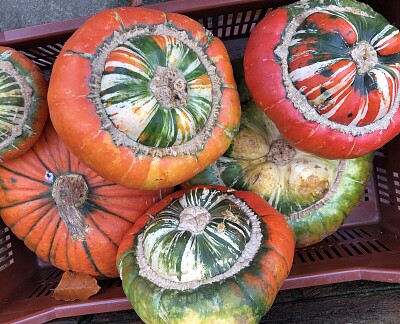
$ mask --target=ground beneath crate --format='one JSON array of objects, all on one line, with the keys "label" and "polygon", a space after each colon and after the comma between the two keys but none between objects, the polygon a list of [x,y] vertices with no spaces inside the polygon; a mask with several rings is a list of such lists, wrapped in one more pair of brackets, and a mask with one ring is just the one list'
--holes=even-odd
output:
[{"label": "ground beneath crate", "polygon": [[[284,290],[279,293],[276,300],[269,313],[262,319],[261,323],[273,323],[298,324],[302,323],[313,324],[335,324],[364,323],[368,324],[387,323],[400,323],[400,284],[383,283],[364,281],[356,281],[352,282],[298,289]],[[68,324],[87,323],[128,323],[137,324],[142,323],[134,311],[123,311],[118,312],[81,316],[55,320],[48,323]]]},{"label": "ground beneath crate", "polygon": [[[88,1],[76,0],[70,0],[66,1],[58,0],[54,0],[50,1],[46,0],[1,0],[0,21],[0,31],[10,30],[37,25],[53,22],[67,20],[83,16],[92,15],[104,9],[130,5],[131,0],[92,0]],[[143,5],[169,1],[167,0],[143,0]]]}]

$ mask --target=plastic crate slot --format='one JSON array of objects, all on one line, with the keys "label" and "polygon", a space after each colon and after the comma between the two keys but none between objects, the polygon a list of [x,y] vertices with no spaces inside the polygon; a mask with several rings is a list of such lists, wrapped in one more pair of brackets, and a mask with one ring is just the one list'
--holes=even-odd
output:
[{"label": "plastic crate slot", "polygon": [[43,64],[43,63],[37,60],[32,60],[33,62],[41,67],[47,67],[48,65],[47,64]]},{"label": "plastic crate slot", "polygon": [[312,254],[308,251],[305,251],[306,255],[307,255],[309,260],[313,262],[317,261],[316,260]]},{"label": "plastic crate slot", "polygon": [[381,240],[375,239],[374,242],[385,250],[389,252],[390,251],[392,250],[389,248],[380,241]]},{"label": "plastic crate slot", "polygon": [[393,205],[395,204],[391,201],[382,197],[380,197],[380,201],[385,204],[388,205]]},{"label": "plastic crate slot", "polygon": [[321,248],[321,249],[328,258],[328,259],[332,259],[334,258],[333,256],[326,248],[322,247]]},{"label": "plastic crate slot", "polygon": [[51,279],[51,281],[58,280],[58,281],[61,280],[61,277],[64,272],[64,271],[60,269],[54,268],[54,269],[46,278],[46,280],[50,281]]},{"label": "plastic crate slot", "polygon": [[63,46],[63,43],[57,43],[53,45],[57,47],[61,50]]},{"label": "plastic crate slot", "polygon": [[365,254],[355,245],[356,244],[351,243],[349,243],[349,246],[359,255]]},{"label": "plastic crate slot", "polygon": [[329,248],[330,246],[330,248],[338,258],[342,258],[343,256],[338,250],[335,246],[330,245]]},{"label": "plastic crate slot", "polygon": [[7,268],[13,264],[14,264],[14,258],[12,258],[12,256],[13,254],[11,250],[10,252],[4,259],[0,258],[0,272],[4,271]]},{"label": "plastic crate slot", "polygon": [[341,244],[340,247],[345,251],[348,256],[352,256],[354,255],[351,251],[345,244]]},{"label": "plastic crate slot", "polygon": [[366,244],[367,244],[373,249],[377,252],[382,252],[382,250],[376,246],[373,242],[369,241],[367,241]]},{"label": "plastic crate slot", "polygon": [[43,296],[49,296],[57,287],[59,283],[60,282],[56,282],[52,284],[51,287],[50,286],[46,293],[43,294]]},{"label": "plastic crate slot", "polygon": [[51,56],[56,55],[58,54],[58,50],[57,52],[52,51],[47,48],[43,47],[37,47],[36,49],[48,56],[49,55]]},{"label": "plastic crate slot", "polygon": [[389,189],[388,185],[384,184],[385,183],[378,182],[378,187],[386,190],[390,190]]},{"label": "plastic crate slot", "polygon": [[24,54],[26,56],[31,59],[36,59],[37,57],[38,56],[30,53],[30,52],[22,50],[19,51]]},{"label": "plastic crate slot", "polygon": [[338,242],[340,241],[340,237],[339,239],[336,234],[338,234],[336,233],[338,232],[334,233],[325,239],[326,241],[330,241],[329,240],[333,239],[333,241]]},{"label": "plastic crate slot", "polygon": [[56,54],[60,53],[60,49],[57,48],[50,44],[45,46],[47,47],[46,48],[51,50],[52,52]]},{"label": "plastic crate slot", "polygon": [[344,230],[344,231],[351,239],[355,239],[355,236],[347,230]]},{"label": "plastic crate slot", "polygon": [[6,241],[2,242],[0,240],[0,261],[7,255],[11,252],[11,243]]},{"label": "plastic crate slot", "polygon": [[10,237],[8,234],[6,237],[2,238],[0,238],[0,253],[1,255],[2,251],[4,251],[10,249],[11,249]]},{"label": "plastic crate slot", "polygon": [[348,240],[348,238],[342,233],[343,232],[339,230],[333,235],[338,236],[343,240]]},{"label": "plastic crate slot", "polygon": [[12,247],[12,245],[10,241],[11,237],[8,232],[9,232],[9,227],[5,227],[0,229],[0,272],[4,270],[14,263]]},{"label": "plastic crate slot", "polygon": [[301,251],[297,251],[296,253],[301,263],[305,263],[307,262],[305,258],[300,252]]},{"label": "plastic crate slot", "polygon": [[351,230],[354,235],[360,237],[358,238],[363,238],[363,235],[358,232],[359,231],[355,229],[351,229]]},{"label": "plastic crate slot", "polygon": [[387,174],[387,170],[380,167],[376,167],[376,171],[379,173],[385,174],[386,175]]},{"label": "plastic crate slot", "polygon": [[318,250],[318,249],[314,247],[313,250],[314,254],[318,257],[318,259],[322,261],[326,259]]},{"label": "plastic crate slot", "polygon": [[40,283],[28,297],[28,298],[39,297],[43,294],[44,291],[46,291],[48,284],[49,283],[42,283],[44,282]]},{"label": "plastic crate slot", "polygon": [[109,278],[99,281],[98,282],[99,286],[103,289],[106,289],[114,287],[118,287],[122,285],[120,278]]},{"label": "plastic crate slot", "polygon": [[239,29],[239,34],[242,35],[246,33],[246,31],[248,24],[245,23],[247,18],[247,14],[251,13],[249,12],[241,12],[240,14]]},{"label": "plastic crate slot", "polygon": [[377,179],[380,181],[387,182],[388,180],[389,179],[385,176],[377,175]]},{"label": "plastic crate slot", "polygon": [[390,198],[390,194],[386,191],[383,190],[379,190],[379,194],[382,196]]},{"label": "plastic crate slot", "polygon": [[52,66],[52,65],[55,60],[56,59],[53,59],[49,57],[48,57],[45,59],[41,58],[37,60],[43,63],[49,65],[47,66]]},{"label": "plastic crate slot", "polygon": [[368,201],[370,200],[369,193],[368,189],[366,189],[363,197],[363,200],[367,202]]},{"label": "plastic crate slot", "polygon": [[371,234],[364,229],[363,228],[359,228],[358,230],[368,237],[372,237],[372,234]]},{"label": "plastic crate slot", "polygon": [[39,50],[40,48],[41,47],[37,47],[35,48],[31,48],[27,50],[26,51],[26,52],[36,56],[37,57],[44,57],[49,55]]},{"label": "plastic crate slot", "polygon": [[369,254],[373,253],[373,251],[372,251],[361,242],[360,241],[358,245],[365,251]]}]

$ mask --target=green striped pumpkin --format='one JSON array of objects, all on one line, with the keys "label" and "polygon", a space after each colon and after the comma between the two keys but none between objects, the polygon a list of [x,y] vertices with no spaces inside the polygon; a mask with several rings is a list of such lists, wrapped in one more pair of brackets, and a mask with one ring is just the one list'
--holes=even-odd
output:
[{"label": "green striped pumpkin", "polygon": [[[76,31],[66,43],[54,64],[49,90],[49,103],[51,119],[56,130],[71,151],[86,164],[104,178],[132,189],[155,189],[172,187],[185,181],[204,169],[218,158],[229,146],[240,121],[240,103],[229,57],[223,42],[196,21],[183,15],[144,8],[116,8],[100,12],[92,17]],[[108,157],[112,163],[104,163],[104,156]]]},{"label": "green striped pumpkin", "polygon": [[7,161],[23,154],[35,143],[41,133],[48,115],[48,110],[46,97],[47,91],[47,81],[38,67],[22,53],[8,47],[0,47],[0,162]]},{"label": "green striped pumpkin", "polygon": [[212,84],[206,68],[196,52],[174,37],[167,35],[150,35],[146,36],[128,38],[124,43],[116,47],[106,59],[100,87],[100,95],[106,114],[117,128],[126,134],[131,139],[144,145],[154,147],[168,147],[185,143],[192,139],[205,125],[212,110]]},{"label": "green striped pumpkin", "polygon": [[226,192],[226,188],[218,187],[197,187],[174,193],[149,209],[126,236],[121,243],[117,258],[117,262],[124,290],[138,315],[147,323],[256,323],[270,308],[280,287],[290,270],[294,251],[293,233],[281,214],[252,192]]},{"label": "green striped pumpkin", "polygon": [[[230,187],[240,190],[250,190],[261,196],[284,215],[294,231],[297,247],[307,246],[317,242],[336,231],[357,206],[365,191],[372,167],[372,153],[355,159],[337,160],[326,159],[298,150],[284,140],[275,125],[251,99],[248,92],[243,91],[242,116],[240,128],[228,150],[213,164],[195,177],[184,183],[184,187],[202,184],[210,184]],[[240,75],[243,68],[242,61],[238,60],[233,63],[239,88],[245,87],[244,80]]]},{"label": "green striped pumpkin", "polygon": [[284,138],[299,149],[325,158],[339,159],[360,157],[381,147],[399,133],[400,115],[399,105],[400,97],[399,87],[400,81],[400,31],[382,16],[364,3],[352,0],[305,0],[295,2],[271,11],[255,26],[247,43],[244,60],[246,81],[256,103],[276,125]]}]

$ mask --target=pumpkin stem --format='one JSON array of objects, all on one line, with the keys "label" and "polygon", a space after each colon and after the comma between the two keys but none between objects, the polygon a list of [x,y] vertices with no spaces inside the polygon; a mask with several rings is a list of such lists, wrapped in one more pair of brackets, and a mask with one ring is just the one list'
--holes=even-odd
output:
[{"label": "pumpkin stem", "polygon": [[198,233],[203,231],[209,222],[211,218],[210,214],[205,207],[198,206],[189,206],[184,209],[179,215],[180,224],[178,228],[183,230],[187,230],[193,233]]},{"label": "pumpkin stem", "polygon": [[86,221],[79,208],[86,200],[88,196],[88,187],[82,175],[76,174],[66,174],[58,177],[55,181],[53,186],[52,195],[56,203],[58,211],[62,220],[63,220],[67,227],[73,241],[80,240],[84,240],[89,230],[89,226]]},{"label": "pumpkin stem", "polygon": [[286,140],[282,139],[277,139],[279,140],[274,140],[271,145],[270,149],[267,155],[266,156],[266,160],[274,163],[280,166],[283,166],[287,164],[293,159],[296,154],[296,151]]},{"label": "pumpkin stem", "polygon": [[150,89],[152,93],[157,100],[164,109],[171,109],[183,105],[187,105],[188,96],[188,92],[187,83],[185,78],[182,72],[175,68],[167,67],[157,66],[153,77],[150,83]]},{"label": "pumpkin stem", "polygon": [[350,52],[350,54],[357,67],[357,74],[361,75],[367,72],[373,68],[378,62],[378,58],[377,53],[372,45],[365,41],[362,41],[356,45]]}]

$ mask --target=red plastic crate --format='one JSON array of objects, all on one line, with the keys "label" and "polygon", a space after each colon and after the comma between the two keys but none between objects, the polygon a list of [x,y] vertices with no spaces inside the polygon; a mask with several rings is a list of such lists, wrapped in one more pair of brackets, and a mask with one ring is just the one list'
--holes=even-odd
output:
[{"label": "red plastic crate", "polygon": [[[376,152],[373,173],[362,201],[339,231],[314,246],[296,250],[292,271],[281,289],[304,287],[355,280],[368,280],[392,282],[400,282],[400,138],[396,138]],[[98,294],[86,301],[78,302],[58,302],[50,295],[60,280],[62,271],[42,262],[18,240],[0,220],[0,323],[39,323],[58,318],[131,309],[131,305],[124,296],[120,279],[109,279],[99,282],[102,288]],[[183,13],[197,20],[225,42],[232,59],[243,55],[247,39],[254,26],[271,9],[294,2],[291,0],[207,0],[195,1],[177,0],[149,6],[158,9]],[[0,45],[9,46],[20,50],[35,62],[50,78],[52,65],[67,38],[88,18],[84,17],[67,21],[54,23],[0,33]],[[371,1],[364,1],[400,28],[400,2],[392,0]]]}]

